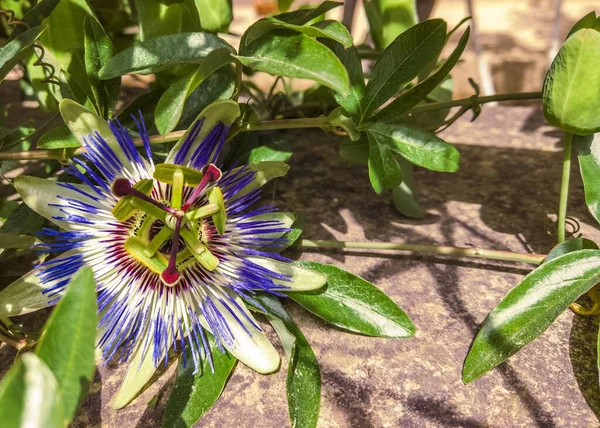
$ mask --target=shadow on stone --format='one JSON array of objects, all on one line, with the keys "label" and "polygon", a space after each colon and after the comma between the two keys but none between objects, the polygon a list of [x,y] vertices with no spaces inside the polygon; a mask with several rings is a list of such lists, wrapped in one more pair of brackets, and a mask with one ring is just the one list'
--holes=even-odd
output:
[{"label": "shadow on stone", "polygon": [[569,341],[569,352],[574,375],[580,390],[587,403],[596,416],[600,419],[600,389],[598,380],[597,351],[598,330],[600,320],[596,317],[592,317],[574,316]]}]

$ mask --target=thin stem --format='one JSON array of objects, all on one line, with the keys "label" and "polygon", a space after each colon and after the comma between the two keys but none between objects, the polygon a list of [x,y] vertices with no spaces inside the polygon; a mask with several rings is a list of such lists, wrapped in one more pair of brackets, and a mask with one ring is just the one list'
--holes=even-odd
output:
[{"label": "thin stem", "polygon": [[565,239],[566,217],[569,190],[569,186],[571,163],[572,141],[572,133],[565,133],[565,138],[563,152],[563,161],[560,194],[559,208],[557,226],[557,235],[558,243],[562,243]]},{"label": "thin stem", "polygon": [[18,341],[4,335],[0,334],[0,342],[3,342],[11,346],[20,351],[21,350],[25,347],[26,343],[23,341]]},{"label": "thin stem", "polygon": [[445,109],[460,106],[474,106],[492,102],[505,101],[528,100],[534,100],[541,99],[541,92],[525,92],[523,93],[514,93],[498,94],[480,97],[471,97],[462,99],[458,99],[446,102],[429,103],[416,106],[409,111],[413,113]]},{"label": "thin stem", "polygon": [[455,247],[396,243],[382,242],[364,242],[317,240],[308,240],[304,239],[299,242],[299,246],[306,248],[339,248],[362,249],[387,250],[395,250],[446,255],[457,257],[472,257],[496,260],[520,262],[538,265],[542,263],[546,256],[541,254],[533,254],[517,253],[508,251],[490,250],[475,248],[463,248]]}]

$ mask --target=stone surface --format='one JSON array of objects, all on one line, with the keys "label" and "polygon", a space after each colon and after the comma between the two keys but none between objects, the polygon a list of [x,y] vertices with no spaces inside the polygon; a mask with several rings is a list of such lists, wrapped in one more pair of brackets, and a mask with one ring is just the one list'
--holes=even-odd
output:
[{"label": "stone surface", "polygon": [[[513,285],[532,269],[529,265],[472,259],[459,259],[403,253],[331,250],[292,253],[294,257],[333,263],[363,277],[379,286],[411,316],[418,329],[416,338],[401,340],[371,338],[349,334],[334,328],[288,301],[286,306],[305,333],[320,362],[323,380],[320,427],[505,427],[543,427],[598,426],[598,420],[586,400],[596,408],[600,402],[595,365],[597,321],[575,317],[567,310],[541,337],[497,369],[465,387],[460,380],[462,362],[483,319]],[[307,212],[306,239],[368,240],[479,247],[524,252],[548,252],[554,241],[552,220],[557,207],[561,159],[559,134],[546,125],[538,108],[487,108],[474,124],[464,118],[442,136],[457,146],[462,154],[461,170],[453,175],[417,170],[416,180],[427,216],[419,221],[405,219],[394,211],[388,194],[378,198],[370,188],[366,168],[349,164],[337,156],[338,138],[319,131],[299,131],[289,175],[265,191],[266,199],[273,199],[282,209]],[[286,362],[277,374],[261,376],[239,363],[218,403],[204,416],[199,426],[288,427],[285,392]],[[73,426],[80,427],[159,427],[175,370],[173,366],[126,409],[115,411],[107,406],[124,374],[125,367],[99,366],[91,392]],[[580,224],[586,237],[598,240],[600,235],[584,204],[581,182],[575,164],[569,212]],[[4,372],[13,355],[2,349],[0,359]],[[158,392],[159,396],[155,410],[146,405]]]}]

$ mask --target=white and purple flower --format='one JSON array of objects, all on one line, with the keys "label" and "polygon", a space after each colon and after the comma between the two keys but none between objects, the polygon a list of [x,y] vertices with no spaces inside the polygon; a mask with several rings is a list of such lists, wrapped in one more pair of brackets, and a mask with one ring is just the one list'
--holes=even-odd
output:
[{"label": "white and purple flower", "polygon": [[56,303],[72,275],[84,265],[92,267],[97,285],[99,311],[101,315],[98,345],[102,350],[104,359],[126,361],[135,353],[137,362],[151,358],[154,367],[167,358],[170,349],[181,350],[189,344],[196,368],[203,357],[210,359],[206,331],[213,335],[217,344],[260,373],[274,372],[279,366],[278,354],[244,303],[261,306],[251,298],[256,291],[279,295],[283,292],[315,289],[325,284],[326,277],[294,265],[272,250],[283,246],[293,218],[290,214],[277,212],[273,206],[256,206],[260,199],[260,186],[272,176],[283,175],[264,173],[270,168],[288,168],[282,164],[244,166],[222,172],[219,168],[219,155],[232,120],[219,120],[219,107],[204,111],[172,150],[163,164],[154,165],[147,131],[142,119],[137,122],[145,156],[141,155],[129,134],[116,120],[107,125],[94,119],[84,135],[75,122],[94,114],[71,102],[67,107],[80,114],[68,123],[74,133],[79,133],[86,151],[83,159],[77,159],[65,170],[83,183],[58,182],[34,177],[20,177],[14,183],[24,201],[33,209],[59,226],[61,230],[46,229],[41,233],[50,241],[42,249],[63,254],[43,263],[0,293],[1,316],[19,315]]}]

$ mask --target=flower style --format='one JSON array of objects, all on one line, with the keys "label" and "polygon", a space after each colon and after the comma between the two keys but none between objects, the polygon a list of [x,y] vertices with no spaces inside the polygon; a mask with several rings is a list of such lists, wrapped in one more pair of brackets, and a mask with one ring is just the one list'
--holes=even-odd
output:
[{"label": "flower style", "polygon": [[[230,101],[210,105],[198,118],[161,164],[153,164],[148,134],[142,119],[136,120],[145,156],[141,155],[128,132],[117,120],[108,124],[76,103],[62,101],[61,111],[72,131],[78,133],[86,150],[84,160],[77,159],[65,170],[83,183],[55,182],[33,177],[20,177],[15,182],[16,188],[30,207],[59,226],[62,230],[45,229],[42,234],[53,241],[43,246],[46,251],[64,253],[44,263],[0,293],[0,301],[16,300],[11,315],[29,312],[57,302],[73,274],[84,265],[91,266],[97,284],[98,302],[101,318],[98,344],[106,361],[117,358],[125,362],[135,353],[137,362],[151,358],[154,367],[167,358],[170,348],[182,350],[188,342],[196,369],[204,356],[212,363],[205,331],[213,335],[220,349],[229,351],[240,360],[260,373],[270,373],[279,367],[278,354],[244,303],[260,306],[252,297],[256,291],[279,295],[283,292],[318,288],[325,283],[326,277],[292,264],[274,250],[283,246],[294,216],[276,211],[273,206],[255,206],[260,199],[260,186],[270,178],[287,172],[286,164],[248,165],[222,172],[219,166],[219,155],[231,122],[240,114],[237,104]],[[2,316],[9,315],[3,303]]]}]

